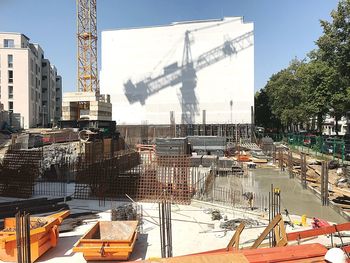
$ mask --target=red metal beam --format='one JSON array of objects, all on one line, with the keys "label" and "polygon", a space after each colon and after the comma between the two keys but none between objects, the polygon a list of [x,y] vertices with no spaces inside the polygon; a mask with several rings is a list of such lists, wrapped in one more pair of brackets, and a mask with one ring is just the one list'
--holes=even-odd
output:
[{"label": "red metal beam", "polygon": [[290,241],[306,238],[311,237],[328,234],[335,233],[338,231],[349,231],[350,229],[350,222],[346,223],[345,223],[337,225],[328,226],[320,228],[307,230],[295,232],[287,233],[287,240]]}]

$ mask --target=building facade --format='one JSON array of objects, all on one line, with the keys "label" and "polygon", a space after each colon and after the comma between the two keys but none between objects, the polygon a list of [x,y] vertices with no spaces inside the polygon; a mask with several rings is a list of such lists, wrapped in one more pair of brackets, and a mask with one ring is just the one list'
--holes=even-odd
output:
[{"label": "building facade", "polygon": [[[336,129],[336,123],[335,118],[328,115],[327,115],[322,126],[322,134],[325,135],[335,135],[337,134]],[[346,117],[344,116],[339,119],[338,121],[338,125],[337,129],[338,131],[338,135],[345,135],[348,131],[348,121]]]},{"label": "building facade", "polygon": [[182,22],[178,22],[163,26],[110,30],[102,32],[102,68],[100,74],[100,82],[101,92],[110,94],[113,105],[113,118],[120,125],[139,125],[143,123],[160,125],[172,123],[189,125],[196,124],[251,124],[254,101],[254,24],[244,22],[242,17],[229,17],[223,19]]},{"label": "building facade", "polygon": [[[47,126],[52,123],[56,115],[56,107],[61,108],[61,105],[56,106],[56,83],[57,71],[44,56],[44,52],[40,45],[30,43],[29,38],[23,34],[17,33],[0,33],[0,89],[1,102],[4,106],[4,110],[9,111],[10,115],[10,125],[24,129],[41,126]],[[48,66],[43,66],[46,62]]]},{"label": "building facade", "polygon": [[56,92],[55,107],[56,105],[55,114],[55,122],[61,120],[62,116],[62,81],[62,77],[58,75],[56,77]]}]

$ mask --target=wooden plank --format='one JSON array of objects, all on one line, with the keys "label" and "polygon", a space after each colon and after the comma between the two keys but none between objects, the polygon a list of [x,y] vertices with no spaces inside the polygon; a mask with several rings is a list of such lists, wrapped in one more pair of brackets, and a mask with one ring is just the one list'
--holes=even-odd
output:
[{"label": "wooden plank", "polygon": [[239,248],[239,243],[241,232],[244,230],[245,226],[244,222],[241,222],[239,226],[237,228],[233,236],[228,244],[226,248],[227,252],[230,248],[230,247],[234,247],[237,251]]},{"label": "wooden plank", "polygon": [[141,262],[146,263],[211,263],[215,262],[226,263],[233,263],[231,262],[240,263],[250,263],[247,259],[243,254],[239,253],[231,254],[233,253],[226,252],[226,254],[219,254],[211,255],[209,254],[193,256],[185,256],[169,258],[164,258],[160,259],[150,260],[141,261]]},{"label": "wooden plank", "polygon": [[304,244],[306,245],[293,246],[279,247],[262,249],[246,250],[241,251],[247,258],[251,263],[274,262],[290,262],[294,260],[300,260],[321,257],[325,255],[328,249],[320,244]]},{"label": "wooden plank", "polygon": [[267,248],[247,249],[240,250],[240,253],[242,253],[246,256],[252,255],[267,254],[268,254],[289,253],[300,250],[310,251],[314,251],[318,252],[327,251],[327,248],[321,244],[317,243],[314,243],[310,244],[306,244],[291,246],[277,247]]},{"label": "wooden plank", "polygon": [[319,257],[314,257],[306,259],[307,258],[301,259],[294,259],[285,261],[285,262],[294,263],[325,263],[324,257],[323,255]]},{"label": "wooden plank", "polygon": [[346,246],[344,246],[343,249],[346,253],[350,253],[350,245]]},{"label": "wooden plank", "polygon": [[328,234],[337,232],[338,229],[338,231],[349,231],[350,229],[350,222],[346,223],[344,223],[342,224],[336,225],[337,229],[336,231],[336,229],[334,225],[320,228],[307,230],[288,233],[287,234],[287,240],[290,241],[306,238],[316,236]]},{"label": "wooden plank", "polygon": [[254,248],[258,248],[259,246],[272,229],[282,220],[282,216],[279,214],[275,216],[275,217],[264,230],[260,236],[259,237],[254,243],[251,247],[252,249]]}]

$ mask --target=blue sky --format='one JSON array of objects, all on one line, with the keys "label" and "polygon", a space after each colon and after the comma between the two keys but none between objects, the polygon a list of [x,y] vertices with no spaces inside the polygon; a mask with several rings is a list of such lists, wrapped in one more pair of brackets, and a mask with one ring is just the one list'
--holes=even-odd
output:
[{"label": "blue sky", "polygon": [[[319,23],[320,18],[330,20],[330,11],[337,7],[338,0],[97,0],[98,22],[99,37],[101,30],[128,27],[137,27],[167,24],[175,21],[220,18],[224,16],[243,16],[246,22],[254,22],[255,30],[255,90],[261,89],[272,74],[287,66],[290,60],[296,57],[304,58],[309,51],[315,47],[314,41],[323,33]],[[20,32],[25,34],[35,43],[39,43],[43,48],[46,56],[55,64],[63,78],[63,91],[76,91],[76,25],[75,0],[0,0],[0,31]]]}]

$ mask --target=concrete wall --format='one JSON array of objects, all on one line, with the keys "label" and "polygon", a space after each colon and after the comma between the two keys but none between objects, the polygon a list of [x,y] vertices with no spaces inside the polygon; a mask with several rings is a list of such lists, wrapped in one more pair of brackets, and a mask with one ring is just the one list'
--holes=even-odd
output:
[{"label": "concrete wall", "polygon": [[[151,124],[169,124],[172,110],[176,123],[229,123],[251,123],[251,108],[254,104],[254,52],[253,23],[244,23],[241,17],[230,17],[223,20],[214,20],[174,23],[168,26],[128,29],[111,30],[102,32],[102,69],[100,74],[101,92],[110,94],[113,105],[113,118],[119,124],[141,124],[144,120]],[[189,67],[182,67],[186,30],[192,31],[188,34],[190,42],[189,48],[194,64],[194,71]],[[160,77],[157,81],[151,81]]]}]

